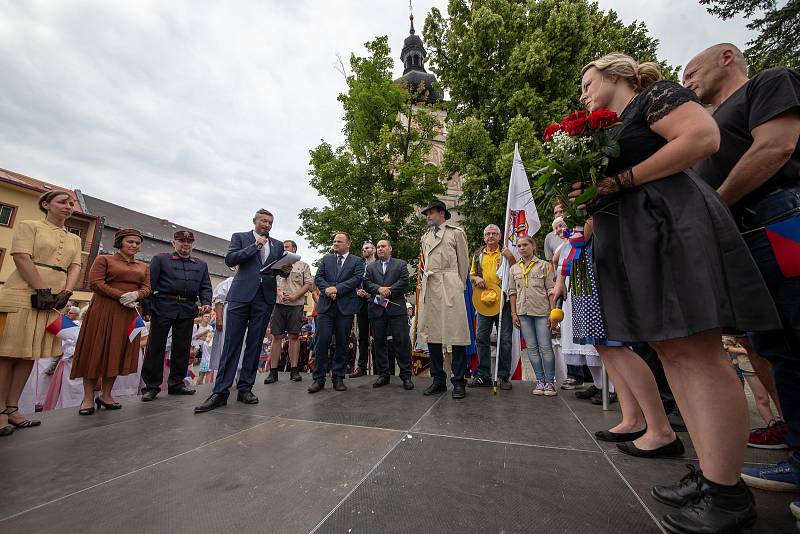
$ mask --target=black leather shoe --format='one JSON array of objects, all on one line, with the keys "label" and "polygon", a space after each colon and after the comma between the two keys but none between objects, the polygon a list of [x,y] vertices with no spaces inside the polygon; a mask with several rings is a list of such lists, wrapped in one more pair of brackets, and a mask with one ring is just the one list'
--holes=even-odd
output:
[{"label": "black leather shoe", "polygon": [[698,496],[701,490],[702,476],[702,471],[698,470],[693,464],[686,464],[689,471],[677,484],[672,485],[654,486],[651,490],[651,495],[658,501],[671,507],[680,508],[692,501]]},{"label": "black leather shoe", "polygon": [[95,403],[99,412],[102,406],[108,410],[117,410],[122,408],[121,404],[117,402],[109,403],[104,402],[99,397],[95,399]]},{"label": "black leather shoe", "polygon": [[452,397],[454,399],[461,399],[465,398],[465,385],[461,384],[458,384],[453,386]]},{"label": "black leather shoe", "polygon": [[[598,391],[591,399],[591,403],[594,405],[602,405],[602,391],[598,389]],[[609,392],[609,404],[612,404],[618,402],[616,393]]]},{"label": "black leather shoe", "polygon": [[306,390],[310,393],[316,393],[323,390],[324,388],[324,382],[315,382]]},{"label": "black leather shoe", "polygon": [[423,395],[428,396],[437,394],[442,393],[447,391],[447,386],[443,384],[437,384],[435,381],[433,384],[424,390]]},{"label": "black leather shoe", "polygon": [[278,381],[278,373],[277,369],[272,369],[270,372],[268,377],[264,380],[264,384],[270,384],[274,383]]},{"label": "black leather shoe", "polygon": [[413,390],[414,388],[414,384],[410,378],[404,378],[403,381],[403,388],[406,390]]},{"label": "black leather shoe", "polygon": [[157,396],[158,392],[154,390],[147,390],[142,394],[141,401],[145,402],[149,402],[154,400]]},{"label": "black leather shoe", "polygon": [[237,395],[237,401],[247,404],[258,404],[260,399],[256,396],[250,391],[240,391]]},{"label": "black leather shoe", "polygon": [[600,390],[593,385],[592,385],[587,388],[581,391],[574,392],[574,396],[579,399],[589,400]]},{"label": "black leather shoe", "polygon": [[297,368],[290,370],[290,380],[293,381],[297,382],[301,382],[302,380],[301,374]]},{"label": "black leather shoe", "polygon": [[78,410],[79,415],[83,416],[87,416],[92,415],[95,413],[95,408],[93,404],[91,407],[87,408],[82,408]]},{"label": "black leather shoe", "polygon": [[191,389],[184,385],[167,391],[169,395],[194,395],[197,390]]},{"label": "black leather shoe", "polygon": [[222,396],[218,394],[212,394],[201,405],[194,407],[194,413],[204,413],[226,405],[227,405],[227,398]]},{"label": "black leather shoe", "polygon": [[755,524],[757,517],[753,495],[741,479],[735,486],[721,486],[710,482],[701,475],[702,479],[700,492],[693,500],[678,511],[668,514],[662,519],[662,525],[668,532],[677,534],[739,532],[743,530],[748,530]]},{"label": "black leather shoe", "polygon": [[338,380],[340,381],[334,381],[333,384],[333,389],[336,391],[346,391],[347,389],[342,380]]},{"label": "black leather shoe", "polygon": [[640,449],[631,442],[618,443],[617,448],[624,453],[632,456],[644,458],[660,458],[681,456],[685,451],[684,445],[677,435],[674,441],[655,449],[647,450]]},{"label": "black leather shoe", "polygon": [[390,377],[387,375],[382,375],[374,382],[372,387],[374,388],[378,388],[389,384],[390,382]]},{"label": "black leather shoe", "polygon": [[512,385],[511,381],[507,378],[501,378],[500,381],[500,389],[503,390],[512,390]]},{"label": "black leather shoe", "polygon": [[606,442],[626,442],[635,440],[644,435],[647,429],[646,428],[640,431],[627,433],[615,433],[608,430],[603,430],[595,432],[595,436],[598,440]]}]

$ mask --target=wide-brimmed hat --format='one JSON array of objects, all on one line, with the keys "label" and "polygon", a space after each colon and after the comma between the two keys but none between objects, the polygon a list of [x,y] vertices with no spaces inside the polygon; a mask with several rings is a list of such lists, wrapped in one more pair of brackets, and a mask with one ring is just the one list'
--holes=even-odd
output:
[{"label": "wide-brimmed hat", "polygon": [[485,289],[475,287],[472,297],[474,307],[481,315],[489,317],[500,314],[500,307],[502,291],[498,284],[490,282],[485,282]]},{"label": "wide-brimmed hat", "polygon": [[445,220],[449,220],[451,218],[451,214],[442,200],[434,199],[429,204],[429,205],[422,209],[421,212],[425,216],[426,212],[432,209],[439,209],[445,211]]}]

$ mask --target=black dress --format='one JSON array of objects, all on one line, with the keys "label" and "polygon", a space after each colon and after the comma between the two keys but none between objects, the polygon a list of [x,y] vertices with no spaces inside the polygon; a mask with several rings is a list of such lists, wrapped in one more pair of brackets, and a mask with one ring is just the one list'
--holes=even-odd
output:
[{"label": "black dress", "polygon": [[[701,179],[682,172],[602,199],[594,211],[593,257],[601,305],[608,338],[632,341],[655,341],[682,338],[707,330],[721,328],[743,331],[758,331],[781,328],[777,312],[761,276],[723,200]],[[608,175],[639,164],[668,142],[650,129],[651,125],[685,102],[698,100],[694,93],[672,82],[661,80],[636,96],[620,116],[622,125],[615,127],[622,153],[609,164]]]}]

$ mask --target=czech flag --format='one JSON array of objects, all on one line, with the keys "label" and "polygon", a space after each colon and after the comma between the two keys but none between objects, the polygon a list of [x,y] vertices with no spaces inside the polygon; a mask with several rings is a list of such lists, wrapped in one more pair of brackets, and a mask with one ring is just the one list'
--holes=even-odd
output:
[{"label": "czech flag", "polygon": [[62,339],[63,339],[69,335],[71,329],[76,329],[80,326],[74,322],[65,315],[59,314],[53,322],[46,327],[46,331]]},{"label": "czech flag", "polygon": [[374,301],[372,302],[377,305],[383,307],[384,309],[388,307],[389,303],[389,300],[385,299],[379,295],[375,295]]},{"label": "czech flag", "polygon": [[769,240],[777,262],[782,272],[783,276],[788,278],[800,276],[800,215],[797,215],[780,222],[766,226],[766,235]]},{"label": "czech flag", "polygon": [[137,314],[131,323],[128,328],[128,336],[131,343],[135,340],[137,336],[142,335],[147,335],[148,331],[146,326],[141,316]]}]

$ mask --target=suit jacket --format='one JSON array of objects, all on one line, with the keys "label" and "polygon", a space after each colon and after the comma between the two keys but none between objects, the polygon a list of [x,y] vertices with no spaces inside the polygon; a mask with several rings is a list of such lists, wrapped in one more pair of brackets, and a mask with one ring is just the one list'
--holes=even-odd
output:
[{"label": "suit jacket", "polygon": [[211,305],[212,287],[207,264],[202,260],[193,256],[182,258],[176,252],[156,254],[149,264],[152,294],[148,312],[175,319],[194,317],[197,313],[196,303],[198,299],[202,305]]},{"label": "suit jacket", "polygon": [[[356,289],[361,287],[364,276],[364,260],[350,253],[345,260],[337,277],[337,255],[329,254],[323,257],[315,277],[315,285],[321,291],[317,307],[317,313],[325,313],[335,305],[343,315],[356,315],[364,302],[356,295]],[[332,300],[325,295],[325,289],[333,286],[337,287],[337,299]]]},{"label": "suit jacket", "polygon": [[276,304],[277,288],[275,275],[261,274],[260,271],[264,264],[268,264],[283,255],[284,249],[283,242],[273,238],[269,238],[270,252],[265,263],[261,262],[261,252],[256,246],[256,240],[252,231],[233,233],[225,260],[226,265],[230,267],[238,266],[236,274],[232,282],[226,298],[227,302],[243,302],[248,303],[260,295],[267,304]]},{"label": "suit jacket", "polygon": [[[382,272],[382,263],[379,259],[367,266],[364,289],[372,295],[368,304],[368,315],[370,319],[385,316],[403,316],[407,314],[404,294],[409,284],[409,275],[406,262],[401,259],[391,258],[388,263],[386,273]],[[379,287],[387,287],[391,288],[390,304],[385,308],[374,303],[374,295],[377,295]]]}]

